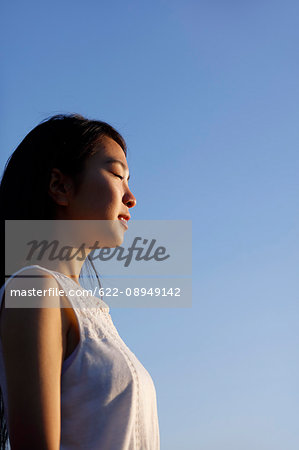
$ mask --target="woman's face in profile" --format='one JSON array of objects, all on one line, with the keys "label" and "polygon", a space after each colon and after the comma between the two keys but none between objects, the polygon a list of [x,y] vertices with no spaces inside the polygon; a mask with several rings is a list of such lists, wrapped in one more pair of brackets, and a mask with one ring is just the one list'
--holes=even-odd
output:
[{"label": "woman's face in profile", "polygon": [[119,144],[109,137],[104,137],[98,145],[99,150],[85,161],[85,165],[78,190],[72,189],[68,197],[68,202],[62,213],[56,218],[63,219],[84,220],[105,221],[95,225],[98,231],[101,224],[102,233],[95,233],[90,230],[94,230],[91,222],[89,230],[93,236],[89,235],[89,241],[94,238],[100,242],[104,242],[104,246],[111,247],[121,245],[130,215],[129,209],[136,205],[136,200],[128,185],[129,171],[125,154]]}]

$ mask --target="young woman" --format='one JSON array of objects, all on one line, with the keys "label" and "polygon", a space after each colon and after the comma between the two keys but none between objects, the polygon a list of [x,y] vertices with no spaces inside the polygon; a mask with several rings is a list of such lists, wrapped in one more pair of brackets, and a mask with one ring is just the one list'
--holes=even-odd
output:
[{"label": "young woman", "polygon": [[[35,264],[20,268],[9,279],[5,279],[4,259],[2,257],[0,303],[0,369],[1,399],[1,448],[5,448],[8,436],[12,450],[76,450],[159,450],[159,434],[155,388],[149,374],[120,338],[112,322],[108,307],[101,299],[91,296],[69,296],[68,292],[80,287],[79,278],[84,261],[77,259],[56,261],[54,267],[50,261],[42,265]],[[130,209],[135,206],[136,200],[128,185],[129,172],[127,163],[125,142],[118,132],[107,123],[88,120],[78,115],[59,115],[41,123],[28,134],[9,159],[2,178],[0,190],[2,239],[4,245],[4,220],[83,220],[106,221],[109,230],[109,247],[121,245],[130,217]],[[35,288],[45,292],[58,288],[63,290],[63,295],[58,294],[50,299],[58,307],[48,307],[47,295],[38,298],[38,308],[10,308],[4,306],[10,301],[11,289],[32,286],[33,280]],[[80,237],[87,244],[97,241],[96,228],[82,228]],[[85,262],[95,270],[90,259]]]}]

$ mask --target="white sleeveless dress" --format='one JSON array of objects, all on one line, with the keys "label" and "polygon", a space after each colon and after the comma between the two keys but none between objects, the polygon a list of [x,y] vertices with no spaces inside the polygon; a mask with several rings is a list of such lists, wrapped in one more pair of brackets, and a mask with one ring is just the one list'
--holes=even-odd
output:
[{"label": "white sleeveless dress", "polygon": [[[159,450],[160,444],[155,387],[149,374],[133,353],[125,344],[119,335],[113,323],[106,303],[96,297],[88,296],[76,297],[67,295],[76,315],[79,324],[80,334],[80,342],[72,354],[63,362],[61,377],[61,450]],[[52,275],[66,294],[71,289],[78,289],[78,284],[65,275],[36,265],[31,267],[41,269]],[[7,394],[2,349],[2,344],[0,338],[0,382],[4,400],[5,414],[7,419]],[[0,308],[2,302],[4,287],[3,285],[0,292]],[[14,275],[26,270],[25,268],[15,273]],[[23,387],[26,388],[26,380]]]}]

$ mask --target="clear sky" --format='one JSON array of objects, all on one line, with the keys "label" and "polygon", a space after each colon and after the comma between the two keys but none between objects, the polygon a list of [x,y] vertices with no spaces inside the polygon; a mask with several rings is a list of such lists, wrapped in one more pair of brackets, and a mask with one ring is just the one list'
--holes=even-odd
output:
[{"label": "clear sky", "polygon": [[184,309],[116,309],[111,313],[121,335],[152,375],[157,390],[162,450],[297,450],[299,445],[298,278],[298,179],[299,167],[298,146],[299,64],[298,60],[299,4],[294,0],[227,0],[101,1],[53,0],[49,2],[28,0],[1,3],[1,169],[12,151],[30,129],[47,116],[61,112],[76,112],[109,122],[117,128],[127,140],[132,189],[138,201],[133,219],[191,219],[193,224],[193,307]]}]

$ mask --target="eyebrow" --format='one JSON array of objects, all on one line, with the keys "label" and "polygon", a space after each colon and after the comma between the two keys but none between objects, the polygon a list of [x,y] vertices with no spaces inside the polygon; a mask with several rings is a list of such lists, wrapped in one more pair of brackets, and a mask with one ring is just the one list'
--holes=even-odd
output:
[{"label": "eyebrow", "polygon": [[[113,163],[118,163],[122,166],[125,171],[127,170],[127,168],[125,164],[120,160],[112,158],[107,159],[104,163],[106,164]],[[127,179],[129,181],[130,178],[130,174]]]}]

